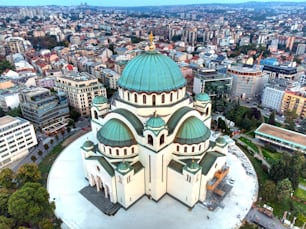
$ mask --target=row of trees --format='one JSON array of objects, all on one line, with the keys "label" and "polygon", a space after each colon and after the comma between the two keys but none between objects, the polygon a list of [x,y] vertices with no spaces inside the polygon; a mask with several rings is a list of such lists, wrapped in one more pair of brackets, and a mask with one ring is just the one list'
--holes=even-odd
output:
[{"label": "row of trees", "polygon": [[306,178],[306,161],[304,156],[300,153],[296,153],[293,155],[283,154],[281,159],[272,165],[268,174],[269,178],[263,185],[261,190],[261,194],[264,201],[268,202],[273,203],[277,202],[283,205],[289,204],[290,207],[293,214],[297,216],[297,220],[296,223],[301,226],[306,218],[306,212],[298,206],[292,204],[292,200],[289,200],[293,193],[298,187],[300,177]]},{"label": "row of trees", "polygon": [[49,202],[49,195],[45,187],[40,184],[41,178],[41,174],[36,164],[23,164],[15,174],[10,168],[3,169],[0,173],[0,187],[1,185],[0,194],[0,228],[6,229],[15,228],[37,228],[42,229],[60,228],[61,221],[55,217],[54,212],[55,206],[54,202]]}]

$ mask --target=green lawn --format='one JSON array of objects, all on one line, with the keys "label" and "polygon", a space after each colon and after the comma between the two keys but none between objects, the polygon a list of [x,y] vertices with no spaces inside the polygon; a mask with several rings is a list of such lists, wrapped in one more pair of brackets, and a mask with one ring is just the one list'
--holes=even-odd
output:
[{"label": "green lawn", "polygon": [[261,148],[263,156],[264,156],[267,161],[270,165],[274,163],[275,162],[279,161],[281,159],[281,155],[280,153],[276,153],[272,152],[265,148]]},{"label": "green lawn", "polygon": [[46,185],[49,172],[55,160],[59,154],[64,148],[63,147],[60,142],[60,144],[59,144],[53,148],[51,152],[42,160],[38,166],[42,176],[42,181],[43,185]]},{"label": "green lawn", "polygon": [[300,184],[306,187],[306,179],[305,179],[301,177],[300,176],[299,182]]},{"label": "green lawn", "polygon": [[294,196],[298,197],[298,198],[303,200],[306,201],[306,191],[300,188],[297,188],[295,192],[294,191]]},{"label": "green lawn", "polygon": [[258,149],[256,145],[250,140],[244,137],[240,137],[239,140],[243,142],[249,146],[254,152],[258,152]]}]

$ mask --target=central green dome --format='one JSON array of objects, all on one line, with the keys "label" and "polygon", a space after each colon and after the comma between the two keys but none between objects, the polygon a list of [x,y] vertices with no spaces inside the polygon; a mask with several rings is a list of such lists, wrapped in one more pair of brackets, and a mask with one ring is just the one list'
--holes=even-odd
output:
[{"label": "central green dome", "polygon": [[158,52],[154,51],[147,51],[129,61],[123,71],[122,75],[118,81],[118,85],[123,88],[128,90],[142,92],[161,92],[175,90],[182,87],[186,85],[186,81],[181,72],[177,64],[173,60],[166,56]]},{"label": "central green dome", "polygon": [[209,139],[210,135],[211,135],[210,131],[204,124],[201,120],[195,117],[189,117],[189,118],[185,120],[179,129],[175,139],[175,142],[182,144],[195,144],[203,142]]}]

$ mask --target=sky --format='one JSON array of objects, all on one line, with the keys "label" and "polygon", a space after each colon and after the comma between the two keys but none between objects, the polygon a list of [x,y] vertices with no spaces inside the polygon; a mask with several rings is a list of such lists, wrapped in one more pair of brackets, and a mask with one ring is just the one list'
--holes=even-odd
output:
[{"label": "sky", "polygon": [[[52,5],[68,5],[66,6],[78,5],[85,2],[89,5],[104,6],[148,6],[169,5],[173,5],[194,4],[217,3],[235,3],[248,2],[245,0],[188,0],[80,0],[82,1],[76,0],[65,0],[67,1],[59,0],[43,0],[45,1],[37,0],[11,0],[7,1],[3,0],[0,0],[0,6],[23,6]],[[266,2],[283,1],[285,0],[254,0],[260,2]],[[303,2],[306,0],[296,0],[293,2]],[[287,2],[291,2],[293,0],[287,0]]]}]

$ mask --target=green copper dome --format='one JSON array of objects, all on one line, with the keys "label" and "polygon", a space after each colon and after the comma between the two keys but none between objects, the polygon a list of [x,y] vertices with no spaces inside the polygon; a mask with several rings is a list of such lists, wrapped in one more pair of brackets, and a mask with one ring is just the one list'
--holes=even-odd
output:
[{"label": "green copper dome", "polygon": [[95,96],[93,100],[93,104],[102,104],[107,103],[107,98],[106,98],[103,96]]},{"label": "green copper dome", "polygon": [[165,126],[165,122],[161,117],[157,116],[156,117],[155,116],[151,117],[146,123],[146,126],[154,128],[159,128]]},{"label": "green copper dome", "polygon": [[131,169],[131,168],[128,162],[124,161],[120,162],[116,169],[117,169],[117,171],[123,174],[124,174],[130,171]]},{"label": "green copper dome", "polygon": [[216,143],[219,145],[225,145],[226,143],[226,141],[224,137],[220,136],[216,139]]},{"label": "green copper dome", "polygon": [[186,81],[181,72],[177,64],[173,60],[166,56],[162,54],[155,51],[148,51],[132,59],[126,66],[123,71],[122,75],[118,81],[119,86],[128,90],[142,92],[161,92],[174,90],[185,86]]},{"label": "green copper dome", "polygon": [[94,148],[94,143],[92,141],[88,140],[87,141],[86,140],[82,146],[85,150],[90,150]]},{"label": "green copper dome", "polygon": [[210,101],[211,99],[208,94],[204,93],[200,93],[196,95],[195,98],[197,101]]},{"label": "green copper dome", "polygon": [[174,141],[181,144],[195,144],[200,143],[209,139],[210,135],[210,131],[204,124],[201,120],[195,117],[190,117],[184,121],[179,130]]},{"label": "green copper dome", "polygon": [[117,119],[111,119],[99,130],[97,134],[97,138],[99,142],[105,145],[116,147],[120,147],[133,145],[136,142],[132,133],[128,127],[121,121]]}]

